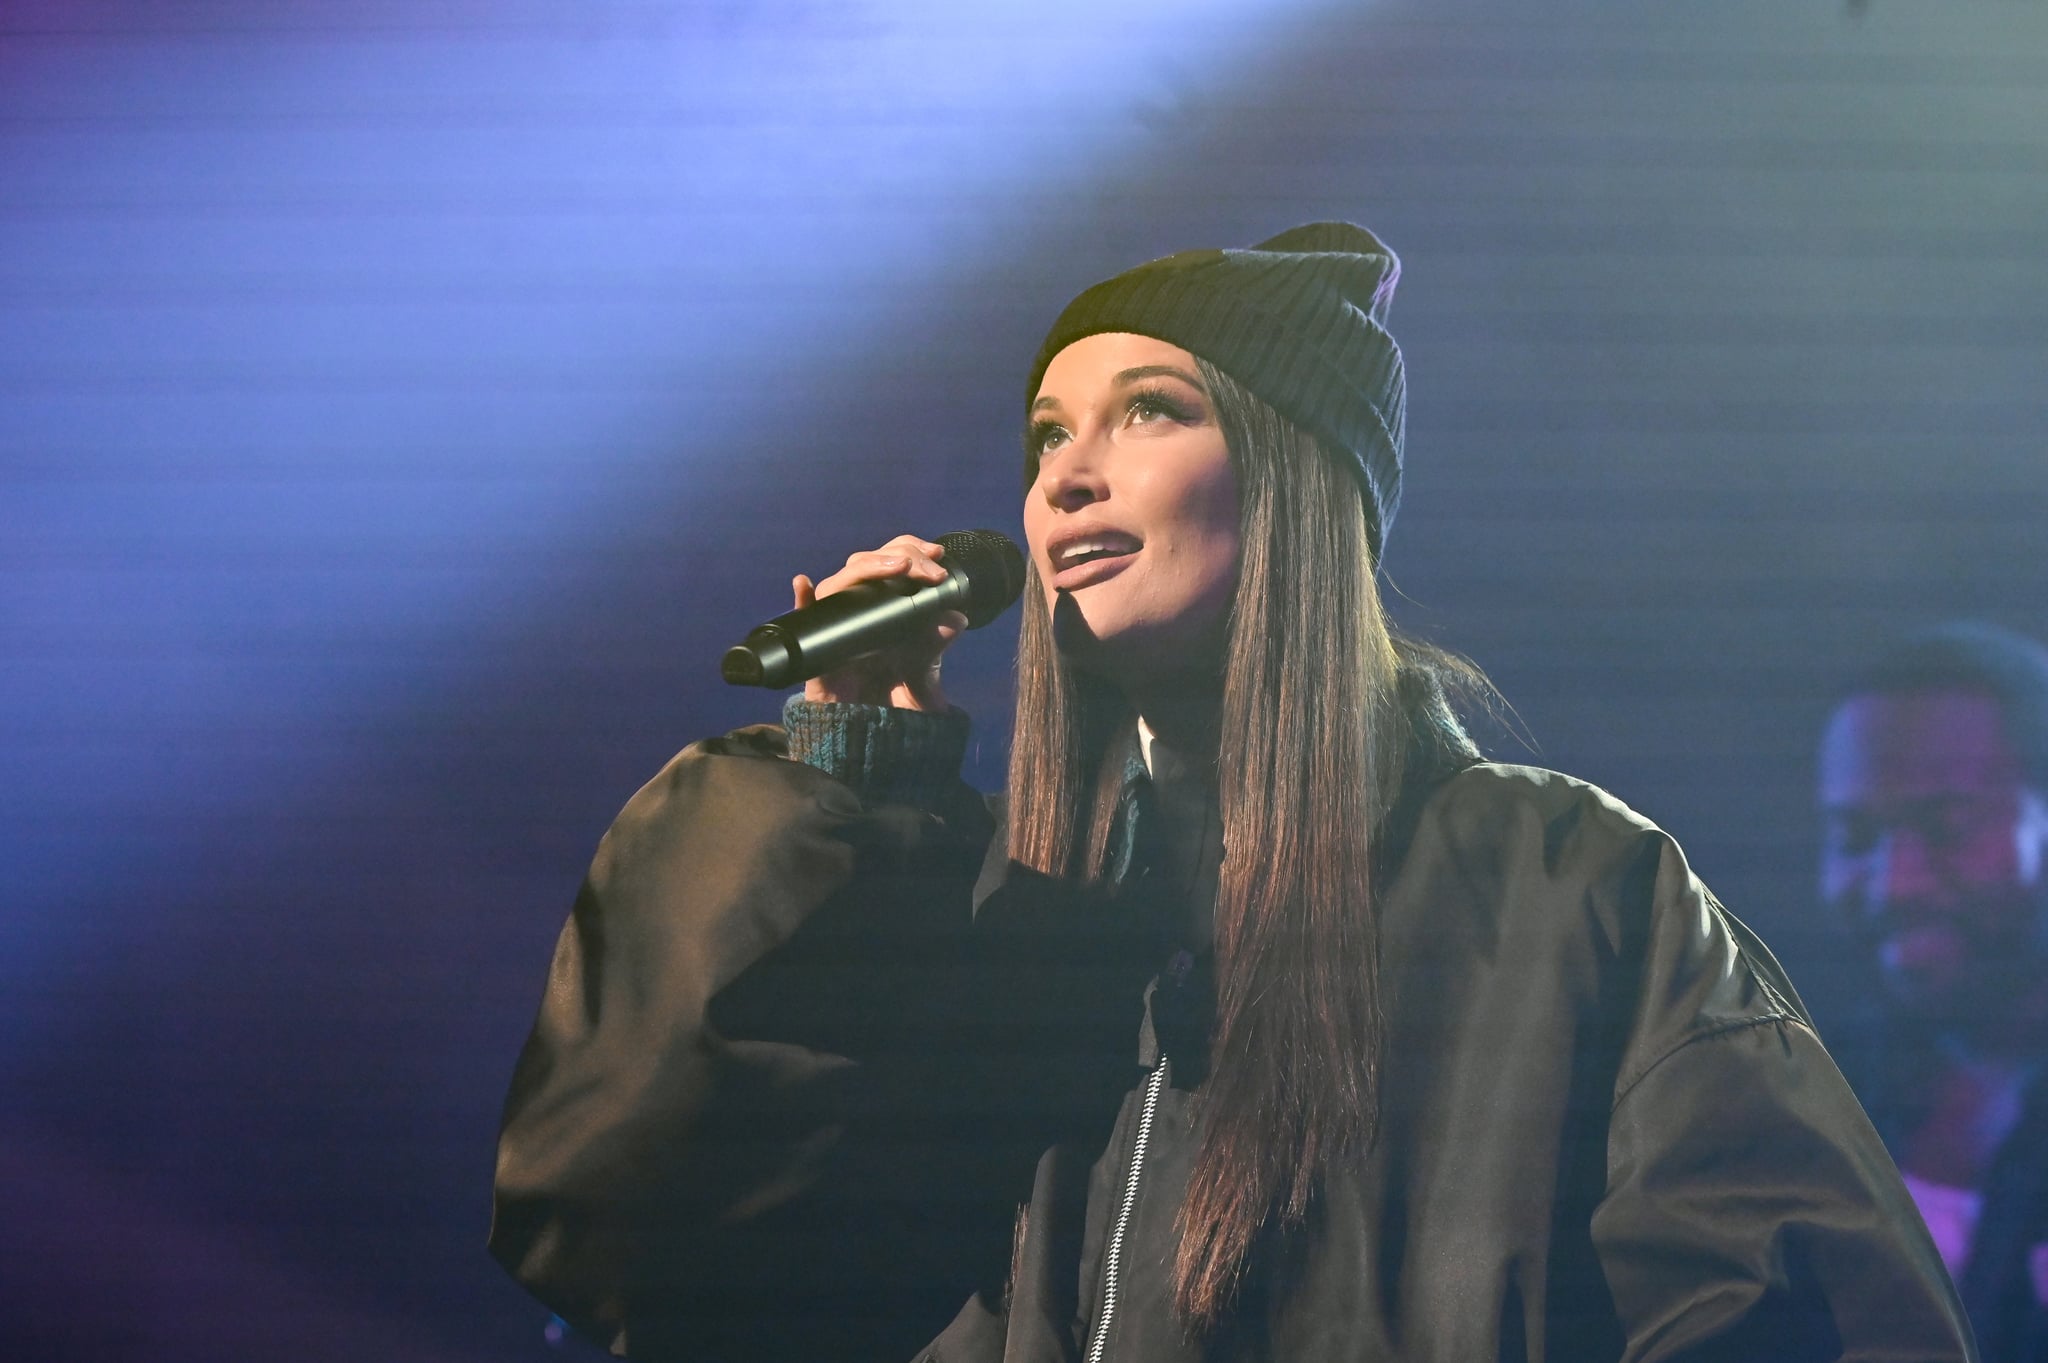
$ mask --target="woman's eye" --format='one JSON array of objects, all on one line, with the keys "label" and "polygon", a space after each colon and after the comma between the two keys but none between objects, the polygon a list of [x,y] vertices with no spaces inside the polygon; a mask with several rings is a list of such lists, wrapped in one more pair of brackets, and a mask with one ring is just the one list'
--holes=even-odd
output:
[{"label": "woman's eye", "polygon": [[1140,393],[1132,396],[1128,401],[1126,409],[1126,421],[1132,424],[1147,424],[1158,421],[1185,423],[1195,419],[1195,414],[1183,404],[1164,394]]}]

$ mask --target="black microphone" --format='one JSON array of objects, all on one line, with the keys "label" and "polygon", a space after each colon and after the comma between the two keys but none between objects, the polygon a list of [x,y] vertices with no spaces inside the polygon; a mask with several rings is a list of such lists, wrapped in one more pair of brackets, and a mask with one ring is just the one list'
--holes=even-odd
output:
[{"label": "black microphone", "polygon": [[758,626],[725,654],[720,667],[726,683],[782,689],[823,673],[851,659],[892,645],[947,610],[965,614],[970,629],[990,623],[1020,596],[1024,578],[1024,560],[1016,544],[1000,531],[957,531],[937,537],[946,552],[939,562],[949,573],[946,581],[927,584],[900,577],[858,584]]}]

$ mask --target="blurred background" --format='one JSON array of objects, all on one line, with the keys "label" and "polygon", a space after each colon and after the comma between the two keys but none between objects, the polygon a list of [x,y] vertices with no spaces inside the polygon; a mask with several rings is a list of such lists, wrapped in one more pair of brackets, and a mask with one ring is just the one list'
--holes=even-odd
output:
[{"label": "blurred background", "polygon": [[[1902,629],[1957,614],[2048,631],[2048,7],[2011,0],[1729,0],[1711,7],[1489,0],[1032,0],[1032,4],[773,0],[12,0],[0,9],[0,1355],[10,1358],[509,1360],[579,1353],[483,1254],[496,1111],[562,918],[609,817],[685,741],[776,714],[777,697],[718,682],[724,646],[787,604],[787,582],[898,532],[1017,526],[1022,379],[1045,325],[1078,288],[1142,259],[1189,246],[1242,245],[1315,217],[1368,223],[1405,261],[1393,321],[1411,376],[1407,492],[1385,559],[1397,619],[1487,667],[1536,743],[1495,750],[1601,782],[1675,833],[1718,894],[1776,945],[1826,1020],[1836,949],[1813,893],[1812,749],[1839,677]],[[978,720],[970,778],[1001,783],[1014,615],[958,647],[948,686]]]}]

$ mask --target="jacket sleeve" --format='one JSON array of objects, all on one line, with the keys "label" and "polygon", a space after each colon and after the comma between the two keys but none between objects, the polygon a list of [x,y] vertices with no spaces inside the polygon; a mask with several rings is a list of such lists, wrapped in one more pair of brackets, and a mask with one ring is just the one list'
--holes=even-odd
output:
[{"label": "jacket sleeve", "polygon": [[[949,1138],[943,1040],[960,1031],[949,963],[968,925],[968,890],[992,827],[978,796],[956,780],[937,811],[863,799],[825,771],[785,758],[781,731],[764,727],[689,747],[631,800],[603,840],[553,958],[537,1023],[517,1065],[502,1123],[490,1249],[518,1280],[583,1333],[637,1359],[907,1355],[945,1322],[982,1273],[988,1188]],[[1008,1222],[997,1214],[992,1254],[1007,1254]]]},{"label": "jacket sleeve", "polygon": [[1644,956],[1646,966],[1609,1125],[1607,1190],[1593,1217],[1594,1243],[1627,1338],[1622,1356],[1632,1363],[1667,1360],[1964,1360],[1976,1357],[1967,1322],[1934,1247],[1888,1155],[1769,951],[1686,872],[1682,857],[1666,842]]}]

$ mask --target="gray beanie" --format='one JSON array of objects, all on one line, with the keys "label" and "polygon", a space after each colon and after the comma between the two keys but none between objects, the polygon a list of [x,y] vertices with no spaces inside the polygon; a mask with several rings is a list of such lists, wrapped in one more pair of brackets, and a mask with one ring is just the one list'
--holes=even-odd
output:
[{"label": "gray beanie", "polygon": [[1375,562],[1400,500],[1406,386],[1401,352],[1384,326],[1399,272],[1398,258],[1369,231],[1349,223],[1319,222],[1292,228],[1250,249],[1185,251],[1143,264],[1085,290],[1059,314],[1033,365],[1025,402],[1034,401],[1046,369],[1057,352],[1082,337],[1105,332],[1130,332],[1165,340],[1209,361],[1343,457],[1362,487]]}]

